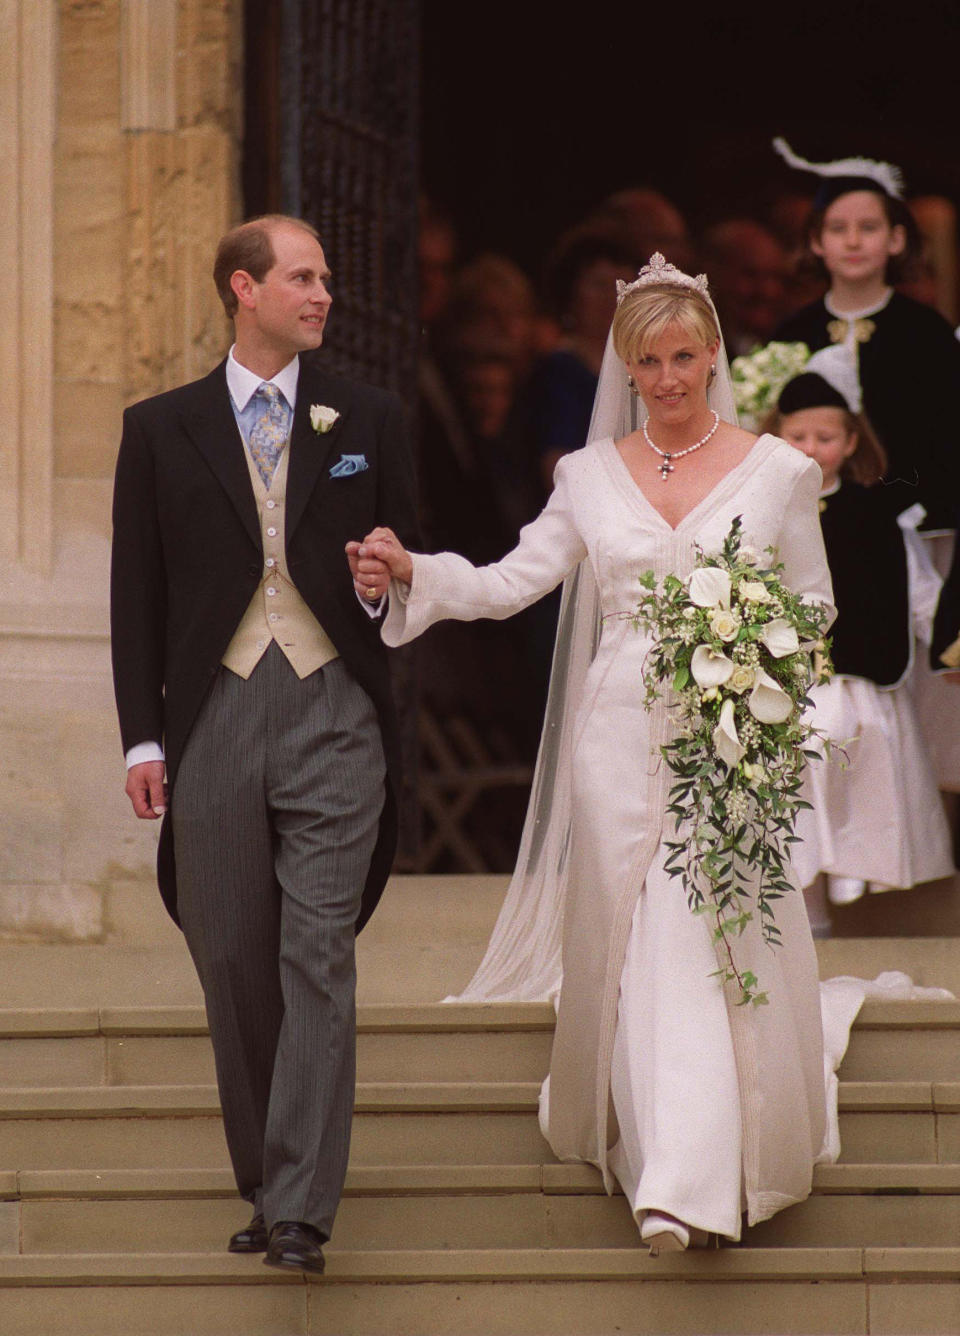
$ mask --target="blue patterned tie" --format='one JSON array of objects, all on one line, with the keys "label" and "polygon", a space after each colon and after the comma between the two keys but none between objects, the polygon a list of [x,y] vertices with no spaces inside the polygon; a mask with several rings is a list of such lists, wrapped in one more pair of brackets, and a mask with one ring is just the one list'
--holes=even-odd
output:
[{"label": "blue patterned tie", "polygon": [[270,487],[275,470],[289,433],[288,410],[280,391],[274,384],[267,382],[258,387],[255,396],[264,401],[263,409],[249,434],[248,448],[266,487]]}]

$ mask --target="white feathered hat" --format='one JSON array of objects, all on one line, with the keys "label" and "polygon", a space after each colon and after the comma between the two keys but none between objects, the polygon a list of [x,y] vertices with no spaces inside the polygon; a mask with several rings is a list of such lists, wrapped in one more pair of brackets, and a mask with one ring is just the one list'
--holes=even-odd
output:
[{"label": "white feathered hat", "polygon": [[825,163],[813,163],[797,155],[781,136],[773,139],[773,148],[790,167],[811,173],[821,178],[821,185],[814,205],[819,208],[825,207],[840,195],[858,189],[870,189],[877,190],[897,200],[902,199],[905,187],[903,176],[899,168],[891,164],[862,157],[853,157]]}]

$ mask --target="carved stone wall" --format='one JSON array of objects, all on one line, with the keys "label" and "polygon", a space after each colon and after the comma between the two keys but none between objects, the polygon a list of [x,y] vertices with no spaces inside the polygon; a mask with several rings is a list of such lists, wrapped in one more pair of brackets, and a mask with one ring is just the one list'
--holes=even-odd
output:
[{"label": "carved stone wall", "polygon": [[239,215],[242,0],[0,0],[0,260],[8,281],[0,287],[0,412],[9,426],[0,453],[0,872],[0,938],[97,940],[166,933],[151,883],[156,828],[134,821],[126,801],[110,680],[107,611],[111,481],[124,404],[207,372],[227,348],[229,332],[209,276],[216,239]]},{"label": "carved stone wall", "polygon": [[58,90],[60,106],[56,160],[56,477],[109,478],[112,474],[122,405],[204,373],[223,353],[229,333],[209,276],[218,235],[238,216],[238,160],[242,91],[239,74],[241,37],[238,0],[60,0]]}]

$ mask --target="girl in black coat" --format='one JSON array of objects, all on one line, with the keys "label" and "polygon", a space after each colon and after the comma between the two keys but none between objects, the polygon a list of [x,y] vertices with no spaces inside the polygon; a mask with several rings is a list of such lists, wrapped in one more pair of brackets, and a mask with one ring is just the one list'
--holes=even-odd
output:
[{"label": "girl in black coat", "polygon": [[838,754],[809,766],[806,795],[813,809],[802,813],[796,830],[803,842],[794,850],[794,865],[806,895],[813,928],[824,936],[830,929],[820,872],[826,873],[826,891],[832,904],[849,903],[870,890],[885,890],[949,876],[953,872],[949,834],[931,766],[905,682],[913,663],[915,633],[922,622],[928,627],[939,584],[916,533],[920,507],[895,517],[879,483],[885,464],[883,452],[860,410],[855,362],[844,348],[834,347],[813,355],[806,371],[783,387],[771,429],[817,461],[822,470],[821,521],[838,614],[831,632],[835,679],[814,689],[817,725],[846,752],[846,762]]}]

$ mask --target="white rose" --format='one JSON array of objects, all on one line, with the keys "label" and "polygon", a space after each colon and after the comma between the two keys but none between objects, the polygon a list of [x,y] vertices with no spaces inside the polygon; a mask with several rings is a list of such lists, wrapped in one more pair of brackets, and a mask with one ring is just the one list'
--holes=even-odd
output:
[{"label": "white rose", "polygon": [[739,550],[739,557],[742,562],[751,566],[759,565],[761,553],[754,547],[747,543],[741,543]]},{"label": "white rose", "polygon": [[793,708],[793,702],[790,696],[767,674],[761,671],[758,675],[748,702],[749,711],[760,723],[782,723],[788,718]]},{"label": "white rose", "polygon": [[720,693],[717,687],[713,686],[704,690],[701,696],[701,701],[705,703],[714,700],[718,698]]},{"label": "white rose", "polygon": [[728,572],[717,567],[698,567],[690,574],[689,595],[691,602],[700,607],[715,607],[730,608],[730,577]]},{"label": "white rose", "polygon": [[310,421],[313,428],[318,434],[323,434],[329,431],[340,416],[338,411],[328,406],[313,404],[310,407]]},{"label": "white rose", "polygon": [[710,620],[709,626],[712,633],[724,642],[730,642],[736,639],[741,624],[738,616],[732,612],[722,608],[716,610]]},{"label": "white rose", "polygon": [[742,580],[739,586],[739,592],[741,599],[758,604],[769,602],[771,597],[767,588],[762,582]]},{"label": "white rose", "polygon": [[691,659],[690,671],[701,691],[722,685],[728,681],[734,672],[734,664],[726,655],[701,644],[696,648]]},{"label": "white rose", "polygon": [[759,781],[763,779],[765,774],[764,769],[761,765],[754,763],[744,762],[742,766],[742,772],[744,777],[749,781]]},{"label": "white rose", "polygon": [[738,694],[742,694],[746,690],[753,686],[756,674],[753,668],[745,664],[737,664],[729,679],[727,685],[730,690]]},{"label": "white rose", "polygon": [[774,658],[781,658],[799,651],[799,641],[796,630],[789,622],[782,618],[775,618],[763,627],[759,637]]},{"label": "white rose", "polygon": [[733,701],[727,698],[721,708],[719,721],[713,732],[713,742],[719,757],[729,769],[737,765],[745,753],[745,749],[740,742],[736,730]]}]

